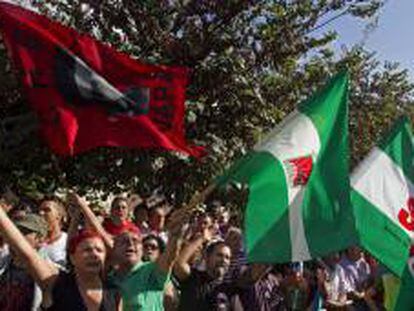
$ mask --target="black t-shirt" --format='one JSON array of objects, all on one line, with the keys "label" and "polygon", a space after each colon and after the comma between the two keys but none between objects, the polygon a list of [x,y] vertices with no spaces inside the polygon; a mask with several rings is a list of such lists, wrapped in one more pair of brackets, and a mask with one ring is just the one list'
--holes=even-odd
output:
[{"label": "black t-shirt", "polygon": [[[86,305],[84,304],[83,299],[79,291],[76,281],[75,276],[72,274],[61,272],[60,273],[54,285],[52,292],[52,306],[51,306],[45,310],[50,311],[72,311],[74,310],[87,311]],[[116,310],[116,301],[114,292],[105,287],[104,288],[103,299],[100,307],[100,311],[111,311]]]},{"label": "black t-shirt", "polygon": [[34,302],[35,284],[33,280],[29,274],[23,269],[11,263],[0,277],[0,310],[14,311],[27,310],[31,310]]},{"label": "black t-shirt", "polygon": [[181,295],[179,309],[181,311],[195,310],[200,311],[223,311],[238,310],[237,306],[236,297],[239,291],[238,286],[234,283],[225,283],[220,280],[215,280],[210,277],[207,272],[194,269],[192,269],[191,274],[186,280],[180,282]]}]

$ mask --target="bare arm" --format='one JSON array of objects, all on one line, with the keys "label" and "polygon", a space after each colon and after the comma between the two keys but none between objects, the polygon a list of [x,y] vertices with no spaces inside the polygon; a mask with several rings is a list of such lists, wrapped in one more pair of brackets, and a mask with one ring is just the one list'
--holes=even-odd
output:
[{"label": "bare arm", "polygon": [[[81,220],[82,215],[81,214],[78,208],[73,206],[69,206],[68,210],[69,218],[70,216],[70,221],[69,226],[67,231],[68,237],[68,241],[70,241],[78,232],[79,227]],[[67,245],[67,249],[69,246],[69,242]]]},{"label": "bare arm", "polygon": [[176,277],[180,280],[184,280],[189,277],[191,272],[190,261],[193,257],[198,251],[202,250],[204,244],[210,241],[215,235],[217,228],[213,225],[210,227],[205,229],[204,232],[198,235],[186,244],[182,249],[178,255],[177,259],[174,266],[174,273]]},{"label": "bare arm", "polygon": [[[185,206],[179,210],[174,218],[170,227],[170,235],[172,240],[167,247],[167,251],[165,252],[165,256],[161,256],[159,263],[160,267],[165,271],[169,271],[173,266],[174,273],[181,281],[189,277],[191,269],[189,263],[190,258],[195,254],[197,250],[201,248],[207,237],[211,238],[210,232],[211,228],[206,230],[206,232],[201,237],[196,239],[186,246],[181,251],[182,237],[184,236],[185,232],[183,225],[188,219],[191,212],[199,203],[204,201],[207,196],[215,189],[215,184],[211,184],[200,193],[195,193],[187,206]],[[180,239],[176,239],[178,235]]]},{"label": "bare arm", "polygon": [[157,264],[161,271],[168,273],[170,272],[181,248],[184,232],[185,226],[188,221],[188,216],[189,210],[185,209],[181,209],[175,212],[174,212],[168,224],[169,240],[165,252],[161,255],[157,261]]},{"label": "bare arm", "polygon": [[76,194],[72,193],[68,196],[72,205],[78,206],[85,218],[85,219],[92,228],[100,234],[105,244],[109,249],[113,249],[113,240],[112,236],[108,233],[106,231],[96,216],[90,208],[87,202]]},{"label": "bare arm", "polygon": [[2,208],[0,208],[0,230],[3,236],[13,249],[15,249],[19,256],[25,263],[27,266],[29,274],[33,277],[35,281],[44,291],[51,289],[58,274],[58,269],[40,256],[37,252],[29,243],[23,235],[10,219]]}]

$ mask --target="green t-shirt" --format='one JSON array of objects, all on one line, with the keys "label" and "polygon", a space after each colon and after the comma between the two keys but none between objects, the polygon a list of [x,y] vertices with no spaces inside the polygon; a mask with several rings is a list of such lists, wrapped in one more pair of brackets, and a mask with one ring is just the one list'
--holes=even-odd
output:
[{"label": "green t-shirt", "polygon": [[155,263],[151,262],[140,262],[126,275],[121,277],[113,276],[110,278],[111,282],[118,288],[122,296],[123,310],[146,311],[163,311],[163,298],[164,288],[169,279],[169,275],[161,271]]}]

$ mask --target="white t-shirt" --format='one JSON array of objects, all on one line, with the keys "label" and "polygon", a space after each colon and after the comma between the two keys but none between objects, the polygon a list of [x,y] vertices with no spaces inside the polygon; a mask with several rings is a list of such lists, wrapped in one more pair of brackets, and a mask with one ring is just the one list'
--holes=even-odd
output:
[{"label": "white t-shirt", "polygon": [[68,237],[67,233],[63,232],[62,232],[61,236],[56,240],[53,242],[49,244],[44,245],[43,249],[46,253],[49,259],[53,262],[62,267],[66,267],[67,263],[67,243]]}]

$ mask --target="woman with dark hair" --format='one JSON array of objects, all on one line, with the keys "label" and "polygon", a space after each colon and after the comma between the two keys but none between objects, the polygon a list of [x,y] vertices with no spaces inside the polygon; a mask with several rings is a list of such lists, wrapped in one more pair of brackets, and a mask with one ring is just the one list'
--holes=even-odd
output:
[{"label": "woman with dark hair", "polygon": [[142,201],[133,208],[134,223],[139,229],[141,233],[141,234],[145,235],[149,233],[150,229],[148,224],[149,210],[146,201]]},{"label": "woman with dark hair", "polygon": [[128,199],[121,197],[115,197],[111,204],[110,216],[104,220],[103,225],[104,229],[111,235],[116,236],[123,232],[124,230],[128,230],[136,227],[129,219],[129,212],[130,212],[129,208]]},{"label": "woman with dark hair", "polygon": [[143,239],[143,258],[142,256],[143,261],[146,261],[155,262],[164,251],[165,249],[165,244],[163,240],[158,236],[151,234],[150,234]]},{"label": "woman with dark hair", "polygon": [[43,306],[48,310],[98,310],[103,311],[116,310],[116,305],[115,296],[106,288],[102,279],[102,275],[106,257],[106,249],[103,240],[97,233],[90,231],[82,231],[71,239],[69,248],[70,258],[73,265],[73,271],[69,273],[58,270],[56,266],[41,257],[28,242],[2,209],[0,207],[0,231],[3,236],[16,251],[21,260],[25,263],[29,273],[42,290],[43,294]]}]

